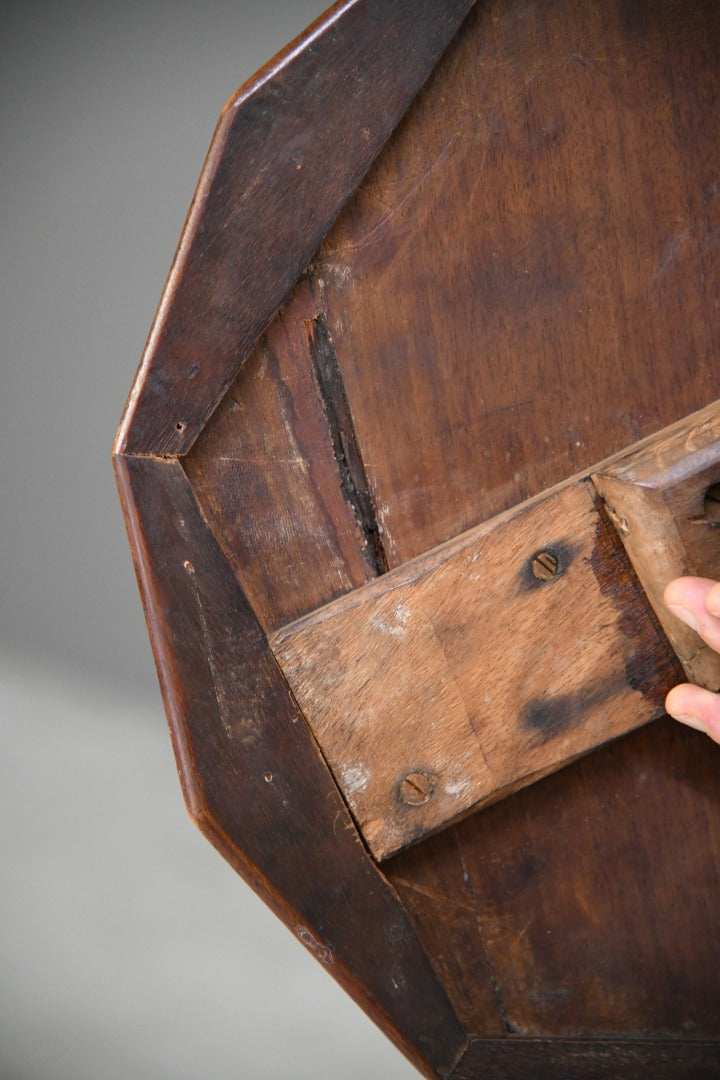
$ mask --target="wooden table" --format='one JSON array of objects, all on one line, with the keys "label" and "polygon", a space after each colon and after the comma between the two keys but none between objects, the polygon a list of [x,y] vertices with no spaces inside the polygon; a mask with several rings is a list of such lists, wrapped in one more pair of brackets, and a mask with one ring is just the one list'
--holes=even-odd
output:
[{"label": "wooden table", "polygon": [[720,7],[712,0],[351,0],[338,4],[230,100],[219,123],[114,448],[118,480],[185,799],[205,835],[427,1077],[703,1079],[720,1076],[720,748],[663,717],[663,694],[684,675],[718,689],[718,660],[662,607],[662,586],[680,571],[720,577],[720,538],[705,495],[720,478],[717,358],[720,352]]}]

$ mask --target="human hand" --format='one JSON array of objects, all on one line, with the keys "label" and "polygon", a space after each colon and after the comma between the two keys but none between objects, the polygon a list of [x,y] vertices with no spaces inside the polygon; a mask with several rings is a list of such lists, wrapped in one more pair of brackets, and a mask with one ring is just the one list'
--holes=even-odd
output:
[{"label": "human hand", "polygon": [[[674,614],[698,633],[705,642],[716,651],[720,653],[720,583],[699,577],[682,577],[672,580],[665,590],[664,596],[665,603]],[[720,743],[720,695],[698,686],[690,684],[682,684],[673,688],[666,697],[665,706],[667,712],[675,719],[707,734],[715,741]]]}]

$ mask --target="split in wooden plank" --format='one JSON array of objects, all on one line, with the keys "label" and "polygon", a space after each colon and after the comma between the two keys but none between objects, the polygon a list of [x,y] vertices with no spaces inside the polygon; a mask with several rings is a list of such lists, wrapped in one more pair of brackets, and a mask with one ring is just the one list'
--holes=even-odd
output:
[{"label": "split in wooden plank", "polygon": [[313,260],[376,505],[390,566],[401,564],[702,407],[716,394],[720,299],[718,135],[720,128],[719,6],[715,0],[582,3],[577,0],[491,0],[478,4]]},{"label": "split in wooden plank", "polygon": [[179,455],[188,451],[275,312],[308,265],[320,243],[462,23],[474,0],[349,0],[337,4],[233,96],[222,113],[117,439],[117,453]]},{"label": "split in wooden plank", "polygon": [[374,572],[358,521],[341,485],[337,458],[320,382],[313,362],[311,334],[318,321],[318,309],[303,278],[260,342],[183,463],[196,496],[264,630],[272,630],[365,582]]}]

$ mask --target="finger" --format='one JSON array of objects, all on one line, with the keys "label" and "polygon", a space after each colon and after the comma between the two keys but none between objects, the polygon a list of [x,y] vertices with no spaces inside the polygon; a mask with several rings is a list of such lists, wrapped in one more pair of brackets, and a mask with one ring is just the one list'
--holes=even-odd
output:
[{"label": "finger", "polygon": [[715,583],[708,593],[705,601],[707,609],[712,616],[720,617],[720,583]]},{"label": "finger", "polygon": [[691,684],[682,684],[673,688],[666,697],[665,706],[667,713],[677,720],[689,726],[706,733],[715,741],[720,743],[720,695]]},{"label": "finger", "polygon": [[683,577],[672,580],[665,589],[664,601],[671,612],[698,633],[707,644],[717,651],[720,651],[720,617],[716,616],[708,607],[710,603],[720,612],[720,586],[714,581],[697,577]]}]

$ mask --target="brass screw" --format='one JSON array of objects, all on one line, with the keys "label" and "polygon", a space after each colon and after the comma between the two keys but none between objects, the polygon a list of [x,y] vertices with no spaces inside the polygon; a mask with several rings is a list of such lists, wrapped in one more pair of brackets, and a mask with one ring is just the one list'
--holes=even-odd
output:
[{"label": "brass screw", "polygon": [[407,774],[401,779],[399,787],[400,798],[407,804],[415,806],[425,804],[431,797],[435,788],[435,779],[432,774],[422,771],[414,771]]},{"label": "brass screw", "polygon": [[532,558],[531,567],[533,575],[537,580],[548,581],[558,573],[559,565],[557,557],[551,551],[545,550],[538,553]]}]

